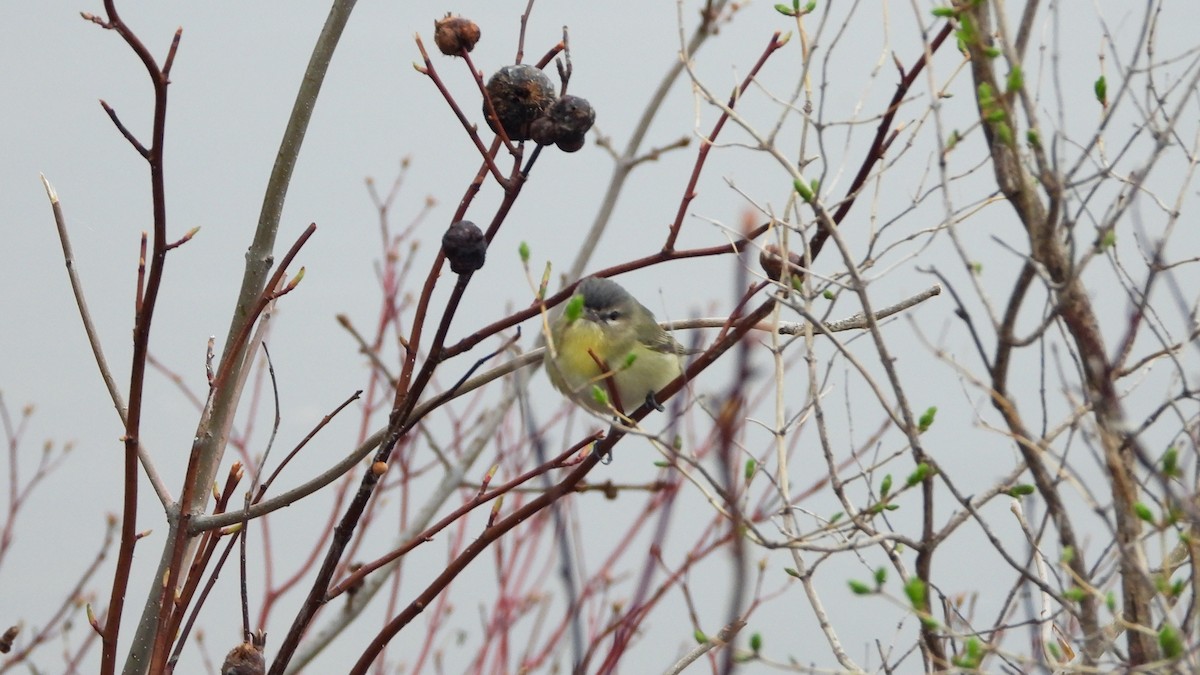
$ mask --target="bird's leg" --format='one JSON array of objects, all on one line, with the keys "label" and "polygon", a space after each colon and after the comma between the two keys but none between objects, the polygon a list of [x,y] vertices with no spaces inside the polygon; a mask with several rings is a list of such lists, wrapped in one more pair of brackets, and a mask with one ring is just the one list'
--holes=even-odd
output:
[{"label": "bird's leg", "polygon": [[654,409],[659,412],[663,412],[666,409],[656,400],[655,393],[653,390],[648,392],[645,399],[645,403]]}]

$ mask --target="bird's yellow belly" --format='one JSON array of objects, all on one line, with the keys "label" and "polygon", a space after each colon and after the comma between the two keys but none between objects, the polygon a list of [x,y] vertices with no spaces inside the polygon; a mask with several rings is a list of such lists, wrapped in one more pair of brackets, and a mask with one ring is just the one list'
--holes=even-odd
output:
[{"label": "bird's yellow belly", "polygon": [[[591,393],[592,385],[600,386],[610,398],[609,383],[601,375],[609,373],[621,405],[627,411],[640,406],[650,394],[659,390],[681,373],[679,356],[651,350],[639,344],[629,345],[606,345],[600,328],[591,322],[577,321],[562,331],[556,342],[558,364],[548,364],[552,382],[567,395],[595,410],[604,412],[608,409],[595,401]],[[603,370],[597,363],[597,357],[608,366]],[[629,354],[635,354],[631,363]]]}]

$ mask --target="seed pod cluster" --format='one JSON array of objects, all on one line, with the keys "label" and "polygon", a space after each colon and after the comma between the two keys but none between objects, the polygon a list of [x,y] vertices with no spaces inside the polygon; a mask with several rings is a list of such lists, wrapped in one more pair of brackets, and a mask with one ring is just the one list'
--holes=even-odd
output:
[{"label": "seed pod cluster", "polygon": [[583,146],[585,133],[593,126],[595,119],[595,111],[588,101],[580,97],[568,94],[557,99],[545,114],[534,121],[531,125],[531,139],[541,145],[555,145],[565,152],[575,152]]},{"label": "seed pod cluster", "polygon": [[554,85],[542,70],[527,64],[504,66],[489,79],[486,88],[496,113],[494,118],[490,113],[486,101],[483,107],[485,118],[490,128],[498,133],[501,126],[511,141],[532,140],[540,145],[555,145],[565,152],[577,152],[584,144],[585,135],[595,121],[595,112],[588,100],[572,95],[556,96]]},{"label": "seed pod cluster", "polygon": [[460,275],[472,273],[482,268],[485,261],[487,244],[480,228],[470,221],[464,221],[453,222],[445,233],[442,240],[442,250],[448,261],[453,272]]}]

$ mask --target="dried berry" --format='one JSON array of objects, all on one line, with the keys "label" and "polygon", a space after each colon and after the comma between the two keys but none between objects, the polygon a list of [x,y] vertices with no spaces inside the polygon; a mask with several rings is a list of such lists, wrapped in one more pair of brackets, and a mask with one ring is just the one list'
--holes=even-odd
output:
[{"label": "dried berry", "polygon": [[490,115],[486,100],[483,106],[484,115],[489,127],[498,133],[497,118],[510,140],[521,141],[530,139],[530,124],[543,115],[553,103],[556,95],[554,86],[549,77],[538,68],[525,64],[504,66],[489,79],[486,88],[496,113],[496,120]]},{"label": "dried berry", "polygon": [[578,134],[583,135],[591,128],[595,120],[595,112],[588,100],[570,94],[560,97],[550,108],[547,115],[561,131],[561,136]]},{"label": "dried berry", "polygon": [[481,36],[481,31],[477,24],[470,20],[462,17],[447,14],[444,18],[435,20],[435,27],[434,40],[439,49],[443,54],[453,56],[460,55],[462,51],[471,52]]},{"label": "dried berry", "polygon": [[556,143],[561,134],[559,129],[549,117],[544,116],[538,118],[531,123],[529,132],[531,140],[540,145],[552,145]]},{"label": "dried berry", "polygon": [[474,272],[483,267],[485,260],[487,244],[481,231],[472,221],[457,221],[448,228],[443,237],[442,244],[442,250],[449,262],[452,271],[457,274],[466,274]]},{"label": "dried berry", "polygon": [[[759,257],[760,266],[770,279],[777,281],[781,279],[783,270],[783,263],[779,246],[771,243],[763,249]],[[788,251],[788,258],[791,276],[803,275],[803,260],[800,255],[793,251]]]},{"label": "dried berry", "polygon": [[220,671],[221,675],[263,675],[265,671],[265,663],[261,648],[249,642],[245,642],[231,650],[225,658]]},{"label": "dried berry", "polygon": [[573,95],[565,95],[555,101],[545,114],[532,122],[530,126],[530,138],[540,145],[556,145],[565,152],[575,152],[584,146],[584,134],[591,128],[595,120],[595,111],[587,100]]},{"label": "dried berry", "polygon": [[577,151],[583,147],[585,143],[585,135],[581,133],[579,134],[569,134],[561,137],[556,141],[556,145],[562,152],[572,153]]}]

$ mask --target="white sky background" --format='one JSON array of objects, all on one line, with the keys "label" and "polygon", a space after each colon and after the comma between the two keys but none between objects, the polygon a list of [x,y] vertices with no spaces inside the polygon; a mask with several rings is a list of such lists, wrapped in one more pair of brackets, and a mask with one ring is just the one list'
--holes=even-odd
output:
[{"label": "white sky background", "polygon": [[[44,439],[77,444],[72,456],[27,503],[0,581],[0,622],[45,620],[31,608],[51,605],[94,554],[106,513],[120,511],[121,430],[93,363],[71,295],[39,171],[52,182],[62,201],[88,299],[119,383],[127,388],[138,236],[150,226],[148,171],[96,102],[104,98],[147,144],[153,99],[146,73],[120,37],[79,18],[78,11],[103,12],[99,3],[53,1],[12,9],[0,28],[0,90],[7,92],[0,150],[0,390],[11,411],[36,404],[22,462],[31,468]],[[380,258],[377,218],[363,185],[368,175],[385,191],[404,155],[413,163],[392,220],[395,232],[432,196],[439,204],[427,219],[413,279],[423,279],[444,227],[478,165],[478,156],[432,84],[410,66],[419,56],[411,36],[419,31],[432,52],[432,19],[458,11],[480,23],[484,37],[472,57],[487,74],[512,60],[522,2],[414,3],[361,1],[335,55],[291,185],[276,251],[279,257],[310,221],[320,228],[298,258],[307,277],[282,303],[270,342],[282,392],[281,448],[288,448],[331,408],[366,382],[365,360],[332,318],[343,311],[364,328],[374,323],[379,295],[373,264]],[[166,149],[168,225],[172,238],[200,225],[196,239],[169,254],[151,350],[197,390],[204,385],[204,345],[211,334],[222,342],[276,148],[328,3],[310,2],[119,3],[122,16],[161,61],[177,25],[184,33],[172,75]],[[598,129],[622,149],[645,101],[679,50],[675,3],[668,2],[581,3],[541,1],[527,29],[526,61],[536,61],[569,25],[574,68],[570,89],[596,106]],[[612,163],[592,135],[576,155],[545,151],[470,289],[451,341],[531,300],[515,249],[528,241],[536,270],[546,258],[565,270],[602,197]],[[820,110],[829,122],[874,116],[891,95],[896,78],[892,51],[908,66],[921,49],[913,18],[932,24],[928,3],[878,3],[880,10],[858,8],[843,40],[832,39],[852,3],[836,2],[822,48],[835,44],[829,75],[813,70]],[[972,466],[987,484],[1012,464],[1010,442],[979,431],[971,409],[991,409],[916,341],[904,320],[889,325],[916,409],[939,405],[939,427],[929,435],[930,453],[964,477]],[[677,207],[696,153],[694,144],[636,170],[589,270],[657,251]],[[758,203],[782,212],[791,184],[770,158],[739,146],[714,150],[679,246],[719,245],[726,237],[707,218],[737,229],[746,201],[725,184],[728,179]],[[911,176],[870,187],[844,226],[852,245],[911,205],[913,197],[935,185],[935,134],[927,117],[928,81],[924,74],[897,122],[926,124],[896,170]],[[620,280],[662,318],[729,311],[733,258],[657,266]],[[852,656],[873,667],[873,642],[909,644],[916,628],[879,598],[851,598],[843,583],[884,562],[872,549],[866,567],[825,571],[826,599]],[[699,53],[697,67],[711,89],[726,94],[753,64],[774,31],[793,27],[766,2],[750,4]],[[197,414],[170,382],[151,371],[143,438],[176,491]],[[1063,71],[1072,76],[1066,116],[1089,130],[1101,113],[1090,93],[1101,45],[1094,7],[1081,3],[1064,36]],[[751,623],[779,659],[788,654],[833,666],[797,588],[791,600]],[[935,283],[912,267],[934,263],[963,283],[961,268],[943,236],[941,258],[912,244],[891,253],[872,274],[898,264],[891,281],[873,288],[876,307],[894,303]],[[679,82],[652,129],[646,147],[665,145],[714,123],[712,107],[695,107],[687,81]],[[827,135],[824,192],[839,197],[850,183],[876,122]],[[945,295],[912,313],[924,334],[976,369],[977,362]],[[360,418],[349,413],[334,422],[283,479],[300,480],[350,449]],[[685,620],[634,646],[625,666],[660,671],[688,646],[692,632]],[[959,560],[944,552],[937,563],[947,594],[978,589],[982,578],[972,551],[982,543],[963,531]],[[592,495],[581,506],[596,537],[617,537],[641,501],[609,502]],[[656,472],[631,439],[590,478],[651,481]],[[1158,39],[1168,53],[1192,48],[1200,9],[1178,2]],[[468,114],[482,125],[477,95],[462,63],[437,55],[435,65]],[[796,38],[762,71],[764,80],[781,99],[791,93],[800,65]],[[134,621],[162,540],[152,536],[140,543],[126,616]],[[1024,251],[1012,210],[1000,203],[978,215],[971,237],[1000,234]],[[217,659],[239,634],[231,606],[212,604],[207,638]],[[975,115],[966,71],[950,85],[956,96],[943,102],[948,125],[965,130]],[[1135,39],[1141,10],[1112,1],[1097,4],[1118,41]],[[888,242],[938,224],[944,214],[939,195],[899,222]],[[995,244],[985,250],[984,283],[1009,280],[1019,259]],[[766,129],[780,108],[755,89],[739,108]],[[958,207],[993,191],[989,169],[962,183],[951,197]],[[320,497],[275,519],[276,533],[323,516]],[[847,446],[863,442],[880,422],[876,403],[842,435]],[[831,379],[833,407],[854,407],[852,378],[840,364]],[[970,169],[980,160],[978,132],[951,157],[952,176]],[[138,528],[166,532],[151,491],[145,486]],[[468,216],[485,228],[500,191],[488,185]],[[531,385],[544,421],[560,403],[539,374]],[[950,45],[937,56],[934,77],[941,87],[961,61]],[[479,631],[474,597],[460,595],[457,629]],[[724,619],[725,595],[716,591],[706,627],[714,634]],[[794,156],[800,127],[794,114],[779,146]],[[281,641],[290,611],[276,611],[268,653]],[[716,373],[696,383],[699,394],[717,392],[726,382]],[[1197,248],[1194,231],[1178,237],[1179,259]],[[818,267],[834,272],[842,267],[831,244]],[[826,495],[807,507],[825,516],[838,509]],[[1030,54],[1052,37],[1045,14]],[[468,366],[456,360],[441,377],[445,386]],[[807,384],[797,377],[793,411],[803,403]],[[729,126],[720,140],[745,142],[748,136]],[[713,565],[711,581],[693,580],[719,590],[721,566]],[[831,313],[838,319],[858,310],[848,301]],[[522,344],[532,348],[536,326],[530,322]],[[690,31],[698,2],[683,10]],[[414,570],[408,594],[424,586]],[[40,662],[54,672],[51,646]],[[101,589],[112,579],[110,567],[98,577]],[[814,441],[809,460],[822,473]],[[388,653],[401,660],[406,641]],[[1128,134],[1129,118],[1111,127]]]}]

